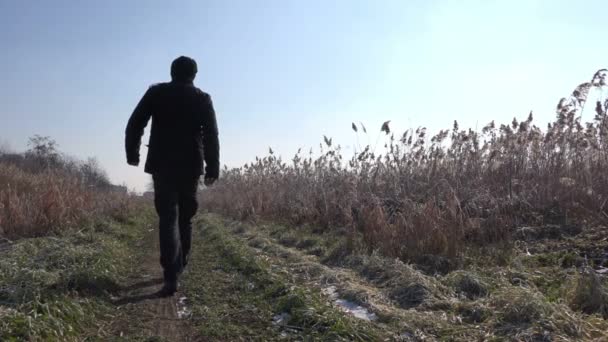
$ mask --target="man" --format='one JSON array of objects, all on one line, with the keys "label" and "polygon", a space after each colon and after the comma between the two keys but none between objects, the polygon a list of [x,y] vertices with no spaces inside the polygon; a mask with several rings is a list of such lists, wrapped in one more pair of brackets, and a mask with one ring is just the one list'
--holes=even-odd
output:
[{"label": "man", "polygon": [[151,86],[137,105],[128,122],[125,143],[128,164],[135,166],[139,165],[139,153],[141,138],[148,121],[152,117],[152,124],[145,169],[146,173],[152,174],[154,185],[154,201],[159,220],[160,260],[164,273],[164,287],[159,291],[159,296],[171,296],[176,292],[178,277],[187,264],[191,245],[191,220],[198,208],[197,197],[197,189],[200,177],[204,173],[204,185],[211,186],[219,176],[219,151],[218,132],[215,113],[210,96],[193,85],[197,70],[197,65],[193,59],[183,56],[174,60],[171,66],[172,81]]}]

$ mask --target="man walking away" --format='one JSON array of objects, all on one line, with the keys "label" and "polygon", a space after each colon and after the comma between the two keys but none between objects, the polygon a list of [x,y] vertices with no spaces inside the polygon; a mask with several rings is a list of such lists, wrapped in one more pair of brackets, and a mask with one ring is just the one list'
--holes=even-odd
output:
[{"label": "man walking away", "polygon": [[197,70],[197,65],[193,59],[183,56],[174,60],[171,66],[172,81],[151,86],[137,105],[129,120],[126,130],[125,146],[128,165],[139,166],[139,153],[142,135],[150,117],[152,122],[145,172],[153,175],[155,206],[159,219],[160,261],[164,272],[164,287],[159,291],[159,296],[171,296],[176,292],[178,277],[187,264],[191,245],[191,220],[198,208],[197,197],[197,190],[200,177],[204,173],[204,185],[211,186],[219,176],[219,151],[218,132],[215,113],[210,96],[193,85]]}]

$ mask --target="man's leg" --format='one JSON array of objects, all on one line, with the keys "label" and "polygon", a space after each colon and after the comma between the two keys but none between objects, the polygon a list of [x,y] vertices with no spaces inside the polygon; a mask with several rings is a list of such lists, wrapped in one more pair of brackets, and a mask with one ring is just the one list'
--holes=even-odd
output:
[{"label": "man's leg", "polygon": [[177,234],[176,223],[178,212],[178,188],[175,180],[170,177],[157,174],[153,176],[155,197],[155,207],[159,217],[160,262],[163,268],[164,273],[165,287],[172,291],[167,292],[175,292],[178,274],[182,269],[181,251]]},{"label": "man's leg", "polygon": [[199,178],[198,176],[196,177],[191,177],[180,180],[179,201],[179,225],[182,256],[182,261],[184,268],[187,264],[191,246],[191,237],[192,231],[191,220],[196,213],[198,208],[197,193]]}]

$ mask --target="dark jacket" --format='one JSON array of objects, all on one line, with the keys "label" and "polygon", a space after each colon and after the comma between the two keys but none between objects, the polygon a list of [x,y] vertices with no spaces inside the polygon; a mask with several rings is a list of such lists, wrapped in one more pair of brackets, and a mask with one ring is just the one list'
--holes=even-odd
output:
[{"label": "dark jacket", "polygon": [[190,82],[169,82],[151,86],[137,105],[129,120],[126,130],[125,144],[128,163],[139,163],[139,152],[143,131],[151,117],[152,125],[147,158],[144,171],[151,174],[166,174],[180,176],[192,175],[199,176],[204,173],[206,178],[217,178],[219,174],[219,151],[218,132],[215,113],[210,96],[196,87]]}]

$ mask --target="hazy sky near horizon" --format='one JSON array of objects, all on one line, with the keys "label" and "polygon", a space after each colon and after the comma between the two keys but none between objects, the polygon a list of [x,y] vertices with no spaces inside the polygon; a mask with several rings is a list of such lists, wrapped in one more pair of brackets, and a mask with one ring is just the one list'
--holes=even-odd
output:
[{"label": "hazy sky near horizon", "polygon": [[463,127],[480,128],[491,120],[509,123],[514,116],[524,118],[533,109],[537,123],[543,126],[552,119],[559,98],[569,95],[576,85],[590,79],[596,70],[608,66],[608,27],[603,20],[608,6],[605,1],[526,0],[494,1],[483,0],[389,1],[324,0],[202,1],[181,1],[177,4],[165,1],[0,1],[0,143],[8,144],[16,151],[26,150],[28,137],[36,134],[52,136],[63,152],[81,158],[96,156],[115,183],[123,183],[142,191],[149,178],[138,168],[126,166],[123,143],[125,126],[131,111],[150,84],[169,80],[170,61],[181,54],[196,58],[200,68],[195,84],[211,94],[218,114],[222,163],[234,167],[267,153],[269,146],[287,159],[300,147],[317,147],[325,134],[350,150],[356,141],[350,122],[364,122],[374,142],[382,121],[391,120],[391,129],[400,133],[409,127],[426,126],[432,131],[450,127],[455,119]]}]

